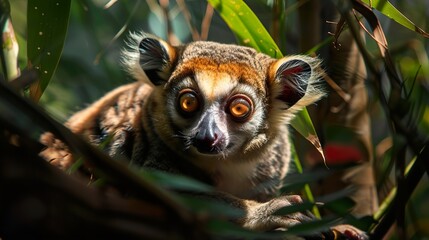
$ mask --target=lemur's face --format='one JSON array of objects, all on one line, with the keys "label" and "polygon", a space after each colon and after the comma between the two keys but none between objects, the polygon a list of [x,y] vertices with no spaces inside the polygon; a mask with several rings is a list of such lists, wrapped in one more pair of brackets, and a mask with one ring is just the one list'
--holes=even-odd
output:
[{"label": "lemur's face", "polygon": [[305,100],[305,95],[314,89],[309,83],[318,77],[312,67],[317,67],[318,62],[309,57],[299,56],[284,58],[279,60],[273,59],[250,48],[233,45],[220,44],[211,42],[194,42],[190,44],[178,47],[173,47],[161,40],[151,37],[141,36],[138,46],[138,53],[128,54],[129,57],[138,59],[139,66],[145,73],[154,87],[148,111],[153,121],[153,128],[163,140],[177,151],[182,151],[194,155],[203,155],[207,157],[225,158],[236,153],[242,153],[262,145],[279,126],[287,123],[297,110],[319,98],[320,93],[313,93],[312,97]]},{"label": "lemur's face", "polygon": [[265,96],[263,92],[258,92],[245,80],[225,69],[228,65],[213,66],[208,62],[201,64],[202,59],[198,59],[199,63],[185,63],[193,66],[192,71],[171,80],[167,83],[164,89],[167,97],[166,112],[174,130],[174,136],[182,140],[184,149],[200,154],[225,156],[243,148],[244,144],[263,131],[265,127],[266,107]]}]

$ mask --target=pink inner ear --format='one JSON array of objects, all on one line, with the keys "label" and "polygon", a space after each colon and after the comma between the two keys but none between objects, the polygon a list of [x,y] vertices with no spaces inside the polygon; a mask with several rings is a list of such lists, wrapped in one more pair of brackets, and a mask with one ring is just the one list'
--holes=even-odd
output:
[{"label": "pink inner ear", "polygon": [[278,99],[285,102],[286,103],[290,106],[291,106],[297,102],[303,97],[305,93],[299,90],[298,86],[295,85],[299,84],[293,79],[293,76],[295,76],[305,70],[302,66],[296,66],[285,70],[281,72],[281,77],[283,80],[282,86],[282,90],[280,94],[277,98]]},{"label": "pink inner ear", "polygon": [[286,103],[290,106],[294,104],[300,100],[304,95],[304,93],[300,91],[298,91],[298,89],[293,87],[288,84],[284,84],[283,87],[283,88],[280,94],[277,98],[278,99],[285,102]]},{"label": "pink inner ear", "polygon": [[282,76],[286,76],[294,74],[297,74],[303,71],[303,67],[301,66],[295,66],[297,67],[293,67],[282,72],[281,74]]}]

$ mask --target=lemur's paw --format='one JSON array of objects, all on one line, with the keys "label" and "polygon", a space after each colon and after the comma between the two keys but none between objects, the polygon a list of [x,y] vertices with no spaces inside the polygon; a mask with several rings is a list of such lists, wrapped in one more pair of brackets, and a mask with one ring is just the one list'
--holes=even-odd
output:
[{"label": "lemur's paw", "polygon": [[264,203],[261,203],[250,201],[247,202],[247,214],[244,220],[243,227],[250,229],[264,231],[268,231],[281,228],[286,229],[297,224],[310,221],[313,217],[309,215],[303,213],[297,212],[285,215],[276,215],[275,213],[282,208],[296,204],[302,203],[301,197],[297,195],[290,195],[288,196],[283,196],[276,198]]},{"label": "lemur's paw", "polygon": [[350,225],[343,224],[345,225],[338,225],[331,228],[332,232],[334,236],[334,240],[344,239],[351,240],[368,240],[369,238],[366,233]]},{"label": "lemur's paw", "polygon": [[[308,222],[315,219],[311,213],[306,213],[296,212],[284,215],[277,215],[276,212],[282,208],[302,203],[301,197],[297,195],[291,195],[287,196],[283,196],[276,198],[264,203],[261,203],[253,201],[244,201],[248,212],[242,222],[244,227],[249,229],[261,231],[281,230],[285,230],[297,224]],[[369,239],[366,233],[350,225],[343,224],[332,227],[329,231],[314,235],[312,233],[310,239],[342,240],[365,240]],[[304,235],[303,239],[307,239]]]},{"label": "lemur's paw", "polygon": [[40,153],[41,158],[42,157],[51,164],[63,170],[67,169],[75,162],[67,146],[63,142],[58,139],[50,132],[45,132],[47,133],[42,134],[39,141],[47,147]]}]

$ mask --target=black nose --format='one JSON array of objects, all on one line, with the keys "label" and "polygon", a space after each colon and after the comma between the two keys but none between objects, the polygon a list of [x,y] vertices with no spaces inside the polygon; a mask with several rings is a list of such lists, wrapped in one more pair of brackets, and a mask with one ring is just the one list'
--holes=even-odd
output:
[{"label": "black nose", "polygon": [[219,152],[219,150],[217,144],[219,140],[218,136],[216,133],[212,133],[206,134],[199,132],[196,136],[194,140],[194,145],[198,150],[199,152],[204,153],[214,153]]},{"label": "black nose", "polygon": [[193,140],[193,144],[199,152],[209,154],[214,154],[218,153],[223,150],[223,135],[212,119],[204,119],[199,126],[199,130],[195,136]]}]

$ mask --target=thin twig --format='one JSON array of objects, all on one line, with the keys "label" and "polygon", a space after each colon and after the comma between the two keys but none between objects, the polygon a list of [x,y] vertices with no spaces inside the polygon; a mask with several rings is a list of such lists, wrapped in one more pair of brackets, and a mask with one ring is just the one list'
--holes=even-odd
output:
[{"label": "thin twig", "polygon": [[[99,64],[100,59],[105,53],[108,49],[112,47],[113,43],[127,30],[129,24],[133,18],[141,2],[141,0],[137,0],[134,5],[131,12],[126,20],[124,24],[121,28],[109,42],[106,47],[102,48],[102,49],[96,56],[94,60],[94,64],[97,65]],[[114,4],[112,0],[110,3],[110,4]]]},{"label": "thin twig", "polygon": [[[403,126],[401,120],[402,116],[398,116],[398,110],[396,109],[403,100],[401,96],[402,87],[402,82],[397,73],[392,62],[390,55],[387,48],[387,41],[376,17],[373,12],[364,5],[358,0],[351,0],[354,9],[361,13],[368,21],[374,33],[374,36],[378,39],[377,43],[387,72],[387,76],[390,81],[392,87],[388,101],[382,89],[381,79],[385,76],[375,64],[365,46],[359,36],[357,27],[349,11],[350,6],[342,8],[342,14],[345,21],[348,25],[368,68],[374,75],[377,81],[374,81],[374,85],[380,97],[381,105],[387,117],[390,130],[392,134],[400,134],[410,140],[407,145],[411,147],[419,156],[416,161],[415,165],[405,179],[399,179],[398,190],[395,195],[394,200],[389,206],[386,214],[377,226],[373,230],[373,239],[381,239],[392,225],[396,218],[399,224],[403,221],[403,214],[397,215],[398,210],[403,211],[406,202],[407,202],[416,186],[422,177],[424,172],[422,166],[425,166],[429,172],[429,165],[425,161],[429,154],[428,145],[427,141],[423,141],[423,144],[420,143],[421,137],[417,132],[411,131]],[[401,163],[397,166],[402,169]],[[404,153],[399,157],[404,158]],[[397,161],[403,161],[403,158]]]},{"label": "thin twig", "polygon": [[344,102],[348,103],[349,102],[351,98],[350,94],[345,92],[328,74],[325,74],[324,77],[325,80],[332,89],[344,100]]},{"label": "thin twig", "polygon": [[213,7],[209,4],[207,4],[206,9],[206,11],[201,24],[201,31],[200,40],[206,40],[208,39],[208,35],[211,24],[211,22],[214,11]]},{"label": "thin twig", "polygon": [[160,6],[162,10],[163,16],[164,21],[166,25],[168,42],[175,44],[176,43],[176,39],[174,37],[172,26],[169,15],[169,8],[168,10],[169,4],[169,0],[160,0],[159,3]]},{"label": "thin twig", "polygon": [[386,45],[382,42],[377,39],[366,27],[360,20],[358,16],[357,15],[355,10],[352,11],[357,23],[358,23],[363,30],[375,41],[381,46],[382,46],[386,49],[388,49],[387,45]]},{"label": "thin twig", "polygon": [[194,41],[199,40],[201,39],[200,35],[195,27],[192,23],[192,18],[190,13],[188,9],[184,0],[176,0],[176,1],[184,16],[187,24],[190,30]]},{"label": "thin twig", "polygon": [[111,7],[119,1],[117,0],[110,0],[109,2],[105,4],[103,8],[106,9],[110,8]]}]

